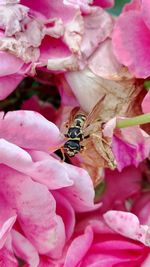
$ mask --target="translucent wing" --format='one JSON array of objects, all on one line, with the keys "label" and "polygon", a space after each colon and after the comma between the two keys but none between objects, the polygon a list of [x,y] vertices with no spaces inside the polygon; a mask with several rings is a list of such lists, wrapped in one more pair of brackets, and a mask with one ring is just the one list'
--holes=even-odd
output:
[{"label": "translucent wing", "polygon": [[105,94],[104,96],[102,96],[92,110],[88,115],[86,121],[84,125],[84,129],[85,128],[94,122],[98,121],[99,119],[100,121],[100,113],[102,109],[102,103],[104,99],[106,96]]},{"label": "translucent wing", "polygon": [[70,127],[73,123],[75,116],[78,112],[80,109],[80,107],[76,107],[71,110],[70,115],[66,123],[65,124],[66,127]]}]

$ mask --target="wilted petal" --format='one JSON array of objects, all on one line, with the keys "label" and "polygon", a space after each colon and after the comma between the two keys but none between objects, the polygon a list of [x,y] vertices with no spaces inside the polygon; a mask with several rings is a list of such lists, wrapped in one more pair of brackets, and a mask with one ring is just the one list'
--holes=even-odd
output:
[{"label": "wilted petal", "polygon": [[114,55],[112,48],[112,44],[111,39],[107,39],[99,45],[95,52],[93,54],[89,59],[88,61],[88,65],[92,72],[97,75],[103,77],[107,79],[114,80],[120,80],[126,78],[131,78],[131,74],[127,71],[127,69],[118,62]]},{"label": "wilted petal", "polygon": [[22,5],[15,5],[13,2],[12,5],[1,5],[0,8],[0,27],[1,29],[5,29],[5,34],[8,36],[10,36],[14,34],[19,31],[21,31],[21,27],[20,22],[21,21],[27,16],[28,8]]},{"label": "wilted petal", "polygon": [[[81,71],[71,72],[67,72],[65,75],[68,84],[72,90],[78,101],[81,107],[84,111],[88,113],[92,111],[97,102],[105,96],[102,102],[102,107],[100,110],[100,117],[102,121],[107,121],[111,118],[115,117],[117,113],[117,115],[125,115],[129,110],[132,111],[134,105],[136,105],[135,100],[139,93],[143,88],[139,82],[138,83],[133,79],[130,78],[127,73],[125,75],[127,79],[121,79],[120,81],[118,76],[117,81],[113,80],[105,79],[93,73],[89,68],[85,68],[85,69]],[[120,75],[123,75],[122,71]],[[130,107],[132,103],[132,108]]]},{"label": "wilted petal", "polygon": [[70,50],[74,53],[76,53],[80,52],[80,48],[82,40],[82,36],[84,31],[85,24],[84,26],[83,16],[82,18],[81,13],[78,9],[75,15],[72,19],[71,22],[67,23],[67,24],[65,28],[64,36],[63,37],[64,41],[68,46]]},{"label": "wilted petal", "polygon": [[87,58],[91,55],[101,42],[111,35],[111,33],[113,25],[113,21],[110,15],[102,9],[100,8],[93,8],[91,14],[88,14],[90,15],[84,17],[84,31],[83,40],[81,46],[81,50],[84,56],[88,57]]}]

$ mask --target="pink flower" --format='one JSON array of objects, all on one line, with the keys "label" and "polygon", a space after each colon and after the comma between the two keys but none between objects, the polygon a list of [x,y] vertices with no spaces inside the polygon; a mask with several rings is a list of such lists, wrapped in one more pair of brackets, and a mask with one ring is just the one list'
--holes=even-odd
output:
[{"label": "pink flower", "polygon": [[114,52],[119,62],[123,64],[128,67],[131,72],[134,75],[139,78],[145,78],[150,76],[150,57],[149,53],[150,45],[150,22],[149,18],[150,2],[146,0],[141,1],[135,0],[129,4],[125,7],[123,12],[116,21],[116,25],[115,25],[112,39]]},{"label": "pink flower", "polygon": [[[63,140],[57,127],[39,114],[31,111],[15,111],[13,112],[8,112],[5,116],[3,112],[0,113],[0,162],[1,166],[0,179],[1,184],[0,195],[0,205],[1,211],[0,218],[2,251],[1,249],[0,260],[7,266],[11,266],[7,262],[8,253],[11,253],[15,262],[17,261],[13,253],[30,265],[30,266],[35,267],[39,265],[39,253],[46,256],[50,259],[60,258],[62,254],[65,243],[69,240],[74,230],[75,220],[75,212],[83,212],[95,209],[100,205],[94,205],[94,191],[91,180],[87,172],[82,169],[69,164],[60,162],[57,157],[50,153],[62,144]],[[14,266],[18,266],[16,262]]]},{"label": "pink flower", "polygon": [[135,267],[139,266],[143,266],[149,257],[150,249],[145,242],[147,226],[140,225],[138,218],[134,214],[112,211],[108,211],[104,216],[104,220],[97,213],[97,216],[92,215],[88,214],[84,220],[79,223],[76,227],[74,237],[67,248],[64,256],[61,260],[57,261],[49,261],[45,259],[45,266],[44,264],[44,260],[41,259],[40,267],[48,266],[58,266],[69,267],[70,265],[73,267],[79,266],[84,267],[90,266],[103,267],[122,266]]}]

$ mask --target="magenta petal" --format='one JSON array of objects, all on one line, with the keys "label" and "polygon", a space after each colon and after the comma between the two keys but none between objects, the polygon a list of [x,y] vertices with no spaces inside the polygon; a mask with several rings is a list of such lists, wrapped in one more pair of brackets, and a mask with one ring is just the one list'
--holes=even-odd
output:
[{"label": "magenta petal", "polygon": [[93,3],[94,1],[94,5],[98,5],[104,8],[109,8],[113,6],[114,4],[114,0],[94,0]]},{"label": "magenta petal", "polygon": [[114,52],[118,60],[118,61],[127,66],[132,73],[137,77],[145,78],[149,76],[150,76],[150,55],[149,51],[150,47],[150,31],[146,26],[140,14],[140,12],[136,11],[130,11],[122,14],[118,19],[114,28],[113,37],[112,39]]},{"label": "magenta petal", "polygon": [[29,264],[30,267],[38,267],[39,262],[39,258],[38,254],[36,250],[30,242],[21,234],[15,230],[12,230],[11,234],[12,236],[12,242],[13,248],[15,252],[16,255],[20,258],[24,260],[25,260],[26,263]]},{"label": "magenta petal", "polygon": [[25,148],[32,149],[50,151],[50,148],[54,150],[55,150],[54,147],[58,145],[60,142],[60,134],[59,130],[55,125],[44,118],[43,116],[36,112],[19,110],[20,111],[16,111],[8,112],[3,118],[3,113],[1,113],[0,128],[0,138],[4,138],[9,141],[20,146]]}]

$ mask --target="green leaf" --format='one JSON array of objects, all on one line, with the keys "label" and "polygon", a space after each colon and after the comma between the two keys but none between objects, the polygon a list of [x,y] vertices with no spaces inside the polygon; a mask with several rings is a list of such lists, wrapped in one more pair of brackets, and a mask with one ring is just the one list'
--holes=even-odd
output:
[{"label": "green leaf", "polygon": [[122,9],[125,4],[130,2],[130,0],[116,0],[115,3],[114,7],[110,9],[108,9],[108,12],[114,15],[118,16],[121,12]]}]

